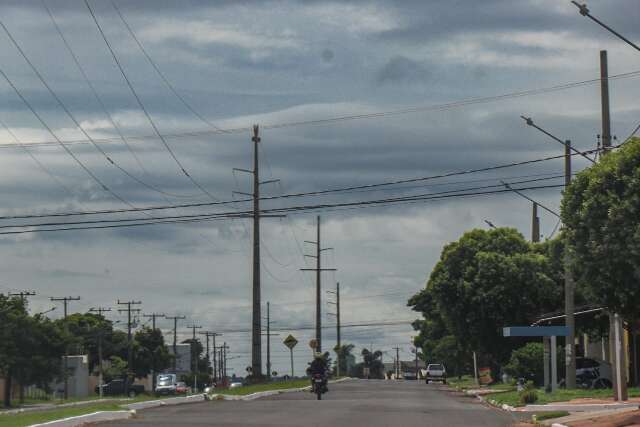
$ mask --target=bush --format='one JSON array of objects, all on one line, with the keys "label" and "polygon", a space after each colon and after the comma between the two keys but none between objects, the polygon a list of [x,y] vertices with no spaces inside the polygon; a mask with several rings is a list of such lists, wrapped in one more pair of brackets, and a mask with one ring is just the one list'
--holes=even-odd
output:
[{"label": "bush", "polygon": [[505,372],[516,379],[523,378],[528,381],[532,381],[537,384],[542,384],[544,375],[543,352],[543,345],[540,343],[529,343],[524,346],[513,351],[509,362],[504,368]]},{"label": "bush", "polygon": [[538,399],[538,394],[536,389],[525,388],[524,390],[519,393],[519,397],[520,403],[525,404],[531,404],[535,403]]}]

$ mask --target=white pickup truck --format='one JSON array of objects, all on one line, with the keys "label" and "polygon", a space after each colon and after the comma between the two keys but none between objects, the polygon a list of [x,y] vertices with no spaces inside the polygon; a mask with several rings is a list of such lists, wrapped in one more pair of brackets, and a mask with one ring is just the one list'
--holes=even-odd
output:
[{"label": "white pickup truck", "polygon": [[446,370],[443,364],[428,364],[426,371],[426,381],[427,385],[430,381],[440,381],[444,384],[446,384]]}]

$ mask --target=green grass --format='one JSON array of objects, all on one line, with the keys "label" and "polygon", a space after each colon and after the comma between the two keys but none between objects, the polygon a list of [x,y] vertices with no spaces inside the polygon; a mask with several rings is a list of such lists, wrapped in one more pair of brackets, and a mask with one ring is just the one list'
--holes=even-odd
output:
[{"label": "green grass", "polygon": [[[37,411],[22,413],[14,415],[4,414],[0,414],[0,427],[20,427],[75,416],[87,414],[99,411],[105,411],[126,410],[123,406],[129,404],[137,402],[156,399],[155,396],[143,394],[139,395],[132,399],[127,399],[121,396],[116,397],[118,401],[107,402],[89,403],[80,406],[76,406],[59,408],[52,408],[48,410]],[[88,398],[82,399],[70,399],[66,401],[61,401],[57,400],[56,403],[68,403],[95,400]],[[111,395],[104,398],[114,398]]]},{"label": "green grass", "polygon": [[[538,400],[535,404],[544,404],[556,402],[561,402],[579,398],[599,398],[599,399],[612,397],[612,389],[594,390],[576,389],[572,390],[560,389],[555,392],[546,394],[543,390],[538,389]],[[525,406],[519,400],[519,393],[516,391],[511,391],[502,393],[490,394],[484,397],[488,400],[494,400],[498,405],[505,404],[512,406]],[[628,388],[629,397],[636,397],[640,396],[640,388]]]},{"label": "green grass", "polygon": [[258,392],[265,391],[304,387],[310,385],[310,381],[307,379],[301,379],[299,380],[283,381],[251,385],[213,392],[217,394],[232,395],[246,395]]},{"label": "green grass", "polygon": [[483,388],[481,389],[487,388],[492,390],[501,391],[513,390],[515,387],[509,384],[497,383],[487,386],[477,386],[473,377],[468,375],[465,375],[460,378],[456,377],[451,377],[447,379],[449,385],[460,390],[465,390]]},{"label": "green grass", "polygon": [[535,417],[535,421],[541,421],[551,419],[558,418],[570,415],[570,413],[566,411],[552,411],[550,412],[537,413],[533,416]]},{"label": "green grass", "polygon": [[99,411],[103,411],[124,410],[120,405],[125,402],[113,402],[111,403],[102,403],[72,407],[60,408],[43,411],[30,412],[14,415],[0,415],[0,427],[22,427],[69,417],[87,414]]}]

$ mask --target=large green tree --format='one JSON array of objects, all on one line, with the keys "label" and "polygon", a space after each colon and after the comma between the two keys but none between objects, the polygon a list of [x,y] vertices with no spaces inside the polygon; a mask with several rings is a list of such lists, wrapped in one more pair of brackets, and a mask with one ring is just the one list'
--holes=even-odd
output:
[{"label": "large green tree", "polygon": [[640,138],[635,138],[624,144],[621,148],[602,157],[597,164],[579,173],[565,192],[562,204],[562,217],[570,250],[571,267],[577,280],[588,293],[592,302],[608,307],[632,323],[638,320],[638,309],[640,302]]},{"label": "large green tree", "polygon": [[[456,351],[449,356],[458,365],[473,351],[478,352],[484,363],[495,368],[507,361],[513,348],[522,344],[521,340],[504,338],[501,331],[504,326],[529,324],[541,314],[560,308],[562,291],[554,265],[536,246],[529,243],[515,229],[500,228],[492,230],[473,230],[466,233],[457,241],[445,246],[439,261],[433,269],[425,289],[409,300],[409,305],[423,313],[424,319],[414,325],[420,332],[417,343],[422,345],[426,360],[433,357],[436,350],[441,353],[447,348]],[[446,364],[451,360],[438,360]]]}]

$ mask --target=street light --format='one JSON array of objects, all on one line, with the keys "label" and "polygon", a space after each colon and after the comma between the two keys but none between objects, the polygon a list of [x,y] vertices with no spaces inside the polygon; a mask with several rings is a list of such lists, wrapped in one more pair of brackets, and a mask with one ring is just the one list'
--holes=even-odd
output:
[{"label": "street light", "polygon": [[34,314],[34,316],[40,316],[51,312],[56,310],[57,307],[55,306],[48,310]]},{"label": "street light", "polygon": [[623,36],[590,14],[590,12],[586,4],[580,4],[574,0],[571,2],[578,8],[581,15],[589,18],[625,42],[640,52],[640,47]]}]

